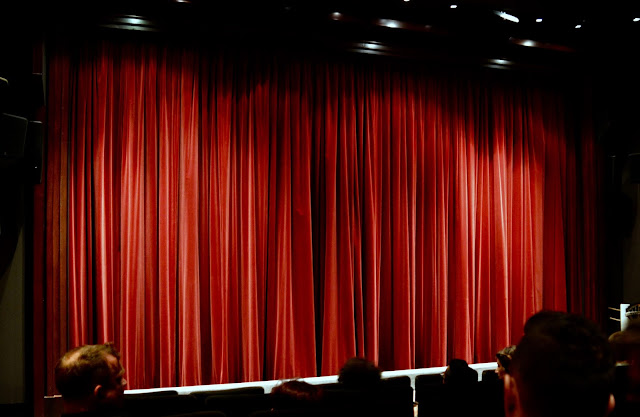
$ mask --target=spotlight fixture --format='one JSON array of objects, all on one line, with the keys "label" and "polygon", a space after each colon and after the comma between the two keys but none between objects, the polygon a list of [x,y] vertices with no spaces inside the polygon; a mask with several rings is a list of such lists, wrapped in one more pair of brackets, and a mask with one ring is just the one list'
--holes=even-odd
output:
[{"label": "spotlight fixture", "polygon": [[379,43],[375,42],[364,42],[363,44],[362,42],[362,47],[367,49],[374,50],[378,50],[382,49],[382,47]]},{"label": "spotlight fixture", "polygon": [[508,69],[512,66],[513,62],[507,60],[501,59],[488,59],[484,65],[486,67],[496,69]]},{"label": "spotlight fixture", "polygon": [[[520,40],[517,44],[528,47],[536,47],[536,42],[532,40]],[[514,43],[516,43],[515,41]]]},{"label": "spotlight fixture", "polygon": [[109,28],[123,29],[127,30],[148,31],[158,31],[157,24],[158,23],[153,20],[134,15],[120,15],[112,18],[100,25]]},{"label": "spotlight fixture", "polygon": [[529,39],[522,39],[510,37],[509,41],[514,44],[519,45],[526,47],[540,48],[543,49],[554,50],[564,52],[574,52],[574,50],[563,45],[559,45],[555,44],[541,42]]},{"label": "spotlight fixture", "polygon": [[507,60],[501,59],[490,59],[489,61],[493,64],[499,65],[503,65],[503,66],[512,64],[512,62]]},{"label": "spotlight fixture", "polygon": [[502,11],[494,11],[494,13],[502,18],[502,19],[507,20],[518,24],[519,20],[517,17]]},{"label": "spotlight fixture", "polygon": [[640,18],[637,17],[633,19],[633,22],[637,22],[640,21]]},{"label": "spotlight fixture", "polygon": [[395,20],[389,19],[380,19],[378,23],[381,27],[382,26],[395,29],[395,28],[399,28],[401,27],[401,23]]},{"label": "spotlight fixture", "polygon": [[579,29],[583,26],[581,24],[577,24],[575,27],[575,29]]},{"label": "spotlight fixture", "polygon": [[538,23],[542,22],[544,20],[541,18],[537,18],[536,21]]},{"label": "spotlight fixture", "polygon": [[339,12],[335,12],[331,14],[331,19],[336,20],[340,20],[342,18],[342,14]]},{"label": "spotlight fixture", "polygon": [[127,16],[122,19],[123,21],[124,22],[131,25],[141,25],[145,24],[145,20],[135,16]]},{"label": "spotlight fixture", "polygon": [[409,2],[411,0],[402,0],[405,2]]},{"label": "spotlight fixture", "polygon": [[453,5],[450,5],[451,10],[452,9],[456,9],[458,6],[455,4],[451,4]]}]

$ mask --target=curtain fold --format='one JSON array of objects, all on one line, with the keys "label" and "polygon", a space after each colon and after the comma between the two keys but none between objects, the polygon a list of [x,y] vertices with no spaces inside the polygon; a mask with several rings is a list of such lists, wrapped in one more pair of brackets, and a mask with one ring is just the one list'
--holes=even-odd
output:
[{"label": "curtain fold", "polygon": [[[148,44],[90,41],[78,44],[53,44],[50,49],[46,195],[46,222],[47,350],[51,366],[63,351],[78,344],[115,341],[122,353],[130,388],[164,387],[336,374],[349,356],[367,356],[385,369],[443,366],[453,357],[473,362],[493,361],[495,352],[519,339],[526,318],[542,308],[577,311],[597,320],[601,305],[598,148],[573,91],[556,82],[464,72],[444,74],[416,65],[290,58]],[[48,391],[53,392],[52,375],[48,375]]]}]

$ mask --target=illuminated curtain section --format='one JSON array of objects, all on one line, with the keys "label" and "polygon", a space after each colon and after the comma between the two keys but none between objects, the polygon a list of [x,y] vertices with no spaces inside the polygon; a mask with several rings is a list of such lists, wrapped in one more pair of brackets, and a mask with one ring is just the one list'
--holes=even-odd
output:
[{"label": "illuminated curtain section", "polygon": [[121,350],[131,388],[203,384],[335,374],[349,356],[366,356],[387,370],[444,365],[453,356],[472,362],[492,361],[496,351],[518,340],[526,317],[543,308],[580,311],[595,319],[601,305],[598,290],[598,153],[592,137],[579,122],[580,109],[560,86],[543,88],[512,75],[436,74],[418,66],[286,59],[144,45],[103,42],[76,47],[50,47],[46,197],[47,352],[49,365],[69,346],[113,340]]}]

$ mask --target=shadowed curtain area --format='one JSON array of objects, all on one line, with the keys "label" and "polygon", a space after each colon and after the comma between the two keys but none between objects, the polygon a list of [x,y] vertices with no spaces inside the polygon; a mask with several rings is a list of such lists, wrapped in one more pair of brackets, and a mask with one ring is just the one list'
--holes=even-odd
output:
[{"label": "shadowed curtain area", "polygon": [[493,361],[495,352],[519,339],[525,318],[542,308],[577,311],[597,320],[603,308],[600,280],[599,156],[590,126],[583,121],[585,103],[563,82],[502,72],[435,71],[422,64],[394,64],[373,58],[300,58],[132,43],[86,41],[77,45],[51,44],[48,53],[48,128],[44,209],[48,392],[54,392],[52,366],[66,349],[80,344],[113,341],[121,350],[130,388],[189,385],[336,374],[346,358],[360,354],[378,362],[384,370],[441,366],[454,357],[473,362]]}]

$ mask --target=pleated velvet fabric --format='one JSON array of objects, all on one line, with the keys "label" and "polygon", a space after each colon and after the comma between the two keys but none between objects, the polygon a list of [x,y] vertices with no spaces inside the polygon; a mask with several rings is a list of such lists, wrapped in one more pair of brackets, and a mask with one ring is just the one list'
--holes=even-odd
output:
[{"label": "pleated velvet fabric", "polygon": [[571,310],[596,318],[602,312],[599,152],[589,125],[583,119],[585,104],[565,85],[512,74],[432,70],[424,65],[343,58],[302,58],[117,41],[88,41],[73,45],[52,45],[49,50],[48,121],[44,214],[47,333],[48,390],[53,393],[52,366],[65,349],[82,344],[112,341],[120,348],[130,388],[165,387],[336,374],[347,358],[363,355],[389,370],[443,365],[453,357],[473,362],[492,361],[498,349],[518,341],[525,319],[540,309]]}]

